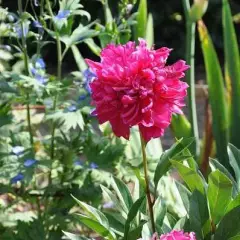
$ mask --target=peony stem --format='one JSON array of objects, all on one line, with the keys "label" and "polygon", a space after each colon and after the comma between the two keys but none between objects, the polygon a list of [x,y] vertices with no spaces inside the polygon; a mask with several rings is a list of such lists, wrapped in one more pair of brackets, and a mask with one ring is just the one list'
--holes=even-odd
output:
[{"label": "peony stem", "polygon": [[144,177],[146,185],[146,189],[145,190],[147,197],[148,204],[150,216],[151,223],[152,225],[152,230],[154,234],[155,232],[155,225],[154,221],[153,206],[151,199],[151,196],[149,186],[148,169],[147,164],[146,149],[145,151],[146,145],[146,143],[142,136],[141,132],[139,131],[140,133],[141,145],[143,161],[144,171]]}]

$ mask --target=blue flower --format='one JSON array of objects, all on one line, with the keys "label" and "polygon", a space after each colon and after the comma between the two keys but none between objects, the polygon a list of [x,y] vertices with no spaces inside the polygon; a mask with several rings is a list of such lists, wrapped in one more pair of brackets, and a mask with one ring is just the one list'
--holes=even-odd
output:
[{"label": "blue flower", "polygon": [[58,14],[55,16],[55,20],[57,20],[66,19],[70,14],[70,10],[59,10]]},{"label": "blue flower", "polygon": [[27,22],[23,22],[21,25],[21,22],[19,22],[15,23],[13,29],[15,33],[16,33],[19,38],[24,37],[25,39],[29,31],[29,21]]},{"label": "blue flower", "polygon": [[24,161],[24,166],[28,168],[29,167],[30,167],[36,163],[37,161],[34,159],[28,159]]},{"label": "blue flower", "polygon": [[74,163],[75,166],[83,166],[83,161],[81,160],[76,160]]},{"label": "blue flower", "polygon": [[83,73],[84,78],[83,82],[84,80],[84,87],[87,92],[91,94],[91,90],[90,83],[92,82],[93,78],[97,77],[96,76],[93,72],[88,69],[86,69]]},{"label": "blue flower", "polygon": [[39,83],[43,85],[47,83],[48,79],[46,76],[42,76],[42,75],[37,74],[36,73],[35,78],[38,82]]},{"label": "blue flower", "polygon": [[44,58],[38,58],[35,63],[35,67],[38,69],[45,69],[46,67],[46,65],[43,59]]},{"label": "blue flower", "polygon": [[75,112],[77,109],[78,108],[74,105],[72,105],[67,108],[69,112]]},{"label": "blue flower", "polygon": [[90,165],[90,168],[93,169],[97,169],[98,167],[99,166],[95,163],[93,161]]},{"label": "blue flower", "polygon": [[26,149],[22,146],[14,146],[16,147],[12,147],[12,152],[17,156],[21,155],[24,151]]},{"label": "blue flower", "polygon": [[80,95],[78,99],[78,102],[80,102],[86,99],[87,95]]},{"label": "blue flower", "polygon": [[22,173],[19,173],[11,179],[11,183],[13,184],[18,182],[19,181],[23,180],[24,176]]},{"label": "blue flower", "polygon": [[43,28],[42,24],[38,21],[34,20],[36,21],[33,21],[33,26],[36,28],[43,29]]},{"label": "blue flower", "polygon": [[43,59],[44,58],[37,58],[32,64],[32,65],[30,69],[33,76],[38,82],[38,83],[43,85],[47,83],[48,79],[48,77],[46,77],[45,72],[46,65]]}]

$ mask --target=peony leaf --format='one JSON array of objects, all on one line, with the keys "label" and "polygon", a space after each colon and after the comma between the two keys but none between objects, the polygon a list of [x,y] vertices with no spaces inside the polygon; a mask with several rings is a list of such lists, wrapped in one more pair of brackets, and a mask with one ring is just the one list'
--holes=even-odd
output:
[{"label": "peony leaf", "polygon": [[226,214],[220,222],[217,228],[214,236],[214,240],[220,240],[218,239],[225,240],[234,239],[238,239],[237,236],[239,236],[240,228],[240,206],[238,206]]},{"label": "peony leaf", "polygon": [[[155,188],[157,188],[158,183],[161,177],[165,174],[166,174],[170,167],[171,166],[170,159],[175,159],[176,161],[176,157],[179,157],[178,155],[179,155],[186,149],[194,142],[194,138],[187,138],[185,139],[181,139],[176,142],[173,146],[162,154],[158,163],[157,167],[155,171],[154,178]],[[180,161],[185,160],[180,157],[181,158],[179,158]]]},{"label": "peony leaf", "polygon": [[225,175],[218,170],[216,170],[209,175],[209,183],[207,193],[209,205],[210,210],[211,218],[214,224],[218,224],[221,219],[225,213],[226,209],[228,205],[231,200],[232,192],[232,188],[233,188],[231,180]]},{"label": "peony leaf", "polygon": [[118,196],[118,197],[122,203],[123,206],[127,212],[129,211],[133,204],[133,201],[129,190],[127,186],[119,179],[115,177],[112,177],[112,186]]},{"label": "peony leaf", "polygon": [[134,202],[130,210],[129,211],[126,223],[125,223],[124,240],[127,240],[128,238],[129,231],[130,229],[130,225],[133,220],[136,216],[142,204],[145,199],[145,196],[144,196],[140,198],[135,202]]},{"label": "peony leaf", "polygon": [[181,177],[187,185],[191,192],[192,192],[196,190],[203,194],[204,194],[205,190],[204,189],[204,184],[202,179],[195,169],[194,169],[187,167],[181,163],[178,162],[174,160],[171,160],[172,165],[177,169]]},{"label": "peony leaf", "polygon": [[229,144],[228,147],[229,160],[232,167],[234,171],[236,180],[239,187],[240,185],[240,150],[236,148],[236,147],[231,144]]}]

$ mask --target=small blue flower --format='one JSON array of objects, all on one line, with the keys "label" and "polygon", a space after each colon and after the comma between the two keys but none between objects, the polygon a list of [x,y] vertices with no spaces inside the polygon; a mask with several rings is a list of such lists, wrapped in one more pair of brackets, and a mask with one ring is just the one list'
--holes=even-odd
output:
[{"label": "small blue flower", "polygon": [[74,105],[72,105],[67,108],[69,112],[75,112],[77,109],[78,108]]},{"label": "small blue flower", "polygon": [[43,59],[44,58],[38,58],[35,63],[35,67],[38,69],[45,69],[46,67],[46,65]]},{"label": "small blue flower", "polygon": [[36,164],[37,161],[34,159],[28,159],[24,161],[24,166],[28,168],[29,167],[30,167],[35,164]]},{"label": "small blue flower", "polygon": [[83,161],[79,160],[76,160],[74,163],[75,166],[83,166]]},{"label": "small blue flower", "polygon": [[16,147],[12,147],[12,152],[17,156],[21,155],[24,151],[26,149],[22,146],[14,146]]},{"label": "small blue flower", "polygon": [[38,21],[34,20],[36,21],[33,21],[33,26],[36,28],[43,29],[43,28],[42,24]]},{"label": "small blue flower", "polygon": [[11,179],[11,183],[13,184],[18,182],[19,181],[23,180],[24,176],[22,173],[19,173]]},{"label": "small blue flower", "polygon": [[47,83],[48,79],[46,76],[43,76],[39,74],[36,74],[35,79],[37,80],[39,84],[45,85]]},{"label": "small blue flower", "polygon": [[70,14],[70,10],[59,10],[58,14],[55,16],[55,20],[59,20],[68,18],[68,17]]},{"label": "small blue flower", "polygon": [[25,39],[29,31],[29,22],[23,22],[22,26],[20,22],[16,22],[18,23],[15,23],[13,29],[15,33],[16,33],[19,38],[24,37]]},{"label": "small blue flower", "polygon": [[80,95],[78,99],[78,102],[80,102],[86,99],[87,95]]},{"label": "small blue flower", "polygon": [[97,169],[99,167],[96,163],[92,162],[90,165],[90,168],[93,169]]},{"label": "small blue flower", "polygon": [[86,69],[83,73],[84,78],[83,82],[84,80],[84,87],[87,92],[91,94],[92,91],[91,90],[90,84],[92,81],[96,76],[93,72],[88,69]]}]

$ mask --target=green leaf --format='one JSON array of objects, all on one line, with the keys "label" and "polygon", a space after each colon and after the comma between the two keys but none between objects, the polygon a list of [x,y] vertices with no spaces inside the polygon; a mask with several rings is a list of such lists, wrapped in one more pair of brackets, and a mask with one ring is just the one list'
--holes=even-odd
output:
[{"label": "green leaf", "polygon": [[238,43],[236,33],[234,27],[231,11],[228,0],[223,0],[222,11],[223,28],[224,40],[224,51],[227,77],[230,79],[231,89],[231,108],[230,131],[230,142],[238,148],[240,148],[240,143],[239,139],[240,133],[239,125],[240,119],[240,108],[239,110],[240,102],[240,58],[239,54]]},{"label": "green leaf", "polygon": [[227,176],[231,181],[233,185],[233,196],[235,196],[239,193],[238,186],[235,180],[228,170],[215,159],[211,159],[210,157],[210,166],[212,171],[216,170],[217,169],[219,170]]},{"label": "green leaf", "polygon": [[234,237],[234,238],[238,236],[240,232],[240,206],[233,209],[224,216],[220,222],[217,228],[214,236],[214,240],[220,240],[218,239],[224,240],[228,240]]},{"label": "green leaf", "polygon": [[227,207],[230,201],[231,201],[232,191],[233,188],[231,180],[225,175],[218,170],[216,170],[209,175],[209,182],[207,194],[208,198],[209,206],[210,210],[211,218],[214,224],[218,224],[221,219],[224,215]]},{"label": "green leaf", "polygon": [[81,214],[77,214],[78,218],[82,224],[83,223],[86,226],[94,231],[106,239],[113,240],[117,239],[116,238],[115,234],[109,230],[109,227],[104,226],[100,223],[92,219]]},{"label": "green leaf", "polygon": [[184,185],[177,181],[175,182],[176,184],[176,186],[180,195],[181,199],[187,213],[189,214],[189,199],[191,195],[191,193]]},{"label": "green leaf", "polygon": [[139,225],[135,228],[130,231],[129,230],[128,237],[129,240],[134,239],[139,239],[141,236],[141,234],[143,226],[147,221],[141,221]]},{"label": "green leaf", "polygon": [[231,144],[229,144],[228,147],[229,160],[232,167],[234,171],[236,180],[239,187],[240,187],[240,153],[239,149],[238,149],[234,146]]},{"label": "green leaf", "polygon": [[204,239],[205,236],[210,233],[211,227],[209,216],[208,207],[207,203],[206,196],[199,192],[200,191],[195,190],[190,198],[189,220],[190,222],[190,229],[196,233],[197,239]]},{"label": "green leaf", "polygon": [[66,239],[73,240],[90,240],[90,238],[80,236],[67,232],[63,231],[64,235],[68,238]]},{"label": "green leaf", "polygon": [[74,58],[79,70],[80,71],[82,72],[88,68],[86,63],[79,50],[77,47],[78,46],[73,45],[72,47],[71,45],[71,49],[73,53]]},{"label": "green leaf", "polygon": [[150,49],[153,45],[154,43],[154,28],[153,17],[151,13],[148,16],[147,24],[146,33],[146,39],[147,45]]},{"label": "green leaf", "polygon": [[196,190],[197,190],[201,193],[204,194],[204,185],[203,180],[198,173],[194,169],[187,167],[181,163],[178,162],[174,160],[171,160],[172,165],[177,169],[181,177],[187,185],[191,191],[192,192]]},{"label": "green leaf", "polygon": [[158,197],[156,201],[155,202],[153,210],[155,214],[154,213],[154,218],[156,226],[156,229],[158,233],[161,233],[162,229],[163,222],[164,218],[166,215],[167,211],[167,207],[163,201],[161,201],[161,197]]},{"label": "green leaf", "polygon": [[[101,189],[102,189],[103,195],[106,199],[107,198],[108,201],[112,201],[113,202],[116,209],[121,213],[122,213],[123,216],[127,218],[126,212],[127,214],[128,212],[129,211],[125,211],[124,205],[123,207],[117,198],[109,189],[102,185],[100,185]],[[125,214],[123,213],[121,212],[125,212]]]},{"label": "green leaf", "polygon": [[147,19],[147,0],[140,0],[139,6],[138,9],[138,14],[136,18],[137,22],[137,24],[135,26],[135,31],[134,33],[135,41],[137,41],[139,37],[140,38],[144,38],[146,37]]},{"label": "green leaf", "polygon": [[227,207],[226,212],[227,213],[231,211],[233,209],[239,206],[240,206],[240,194],[238,195],[231,201]]},{"label": "green leaf", "polygon": [[112,186],[116,193],[117,193],[118,197],[127,211],[132,207],[133,203],[133,201],[129,190],[127,186],[119,179],[115,177],[113,177],[112,180]]},{"label": "green leaf", "polygon": [[136,216],[142,204],[145,199],[145,196],[144,196],[140,198],[135,202],[134,202],[130,210],[129,211],[126,223],[125,224],[124,236],[124,240],[127,240],[128,238],[129,231],[130,229],[130,225],[133,220]]},{"label": "green leaf", "polygon": [[165,174],[166,174],[170,167],[171,166],[170,159],[175,159],[175,157],[181,153],[193,143],[194,139],[195,138],[185,138],[187,139],[182,139],[178,140],[175,144],[173,144],[171,148],[163,153],[161,156],[154,174],[154,178],[155,188],[157,188],[157,185],[161,177]]},{"label": "green leaf", "polygon": [[108,220],[104,214],[95,208],[83,202],[78,200],[78,199],[73,196],[72,196],[77,203],[90,215],[92,219],[98,222],[104,226],[106,227],[110,225],[109,224]]},{"label": "green leaf", "polygon": [[229,159],[227,154],[228,134],[228,126],[227,109],[225,92],[223,74],[222,76],[221,67],[218,58],[211,39],[209,35],[206,27],[202,21],[199,21],[198,27],[204,59],[206,70],[207,76],[207,80],[209,92],[209,99],[211,107],[213,122],[212,120],[213,128],[213,134],[216,142],[217,156],[218,160],[228,169],[230,169]]}]

